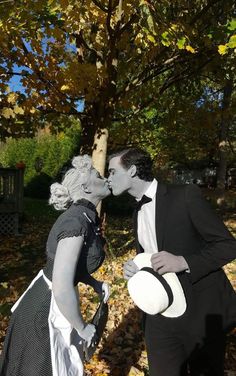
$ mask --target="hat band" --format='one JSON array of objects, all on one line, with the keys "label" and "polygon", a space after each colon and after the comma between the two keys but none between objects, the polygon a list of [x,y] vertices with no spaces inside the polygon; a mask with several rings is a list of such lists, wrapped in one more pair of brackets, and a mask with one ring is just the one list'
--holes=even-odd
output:
[{"label": "hat band", "polygon": [[149,267],[144,267],[140,270],[150,272],[151,274],[159,280],[165,289],[166,292],[168,296],[169,302],[169,307],[173,302],[173,294],[171,289],[169,285],[165,279],[162,275],[160,275],[151,268]]}]

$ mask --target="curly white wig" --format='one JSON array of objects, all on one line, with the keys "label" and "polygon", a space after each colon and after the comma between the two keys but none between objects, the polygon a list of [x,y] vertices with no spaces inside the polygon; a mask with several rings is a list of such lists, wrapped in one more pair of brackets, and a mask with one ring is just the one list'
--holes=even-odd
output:
[{"label": "curly white wig", "polygon": [[86,154],[86,155],[74,157],[72,161],[72,168],[67,171],[61,184],[55,183],[51,185],[50,190],[51,195],[49,200],[49,204],[52,204],[56,210],[66,210],[71,203],[83,198],[83,190],[81,189],[82,185],[86,183],[90,175],[92,167],[92,161],[91,157]]}]

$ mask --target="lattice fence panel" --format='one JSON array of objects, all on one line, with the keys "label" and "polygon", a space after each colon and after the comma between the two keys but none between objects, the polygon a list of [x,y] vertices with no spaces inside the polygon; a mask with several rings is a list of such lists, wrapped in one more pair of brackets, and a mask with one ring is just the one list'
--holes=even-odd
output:
[{"label": "lattice fence panel", "polygon": [[3,234],[17,234],[18,232],[19,214],[17,213],[0,213],[0,233]]},{"label": "lattice fence panel", "polygon": [[0,168],[0,234],[18,234],[19,230],[19,219],[21,217],[23,210],[23,170],[12,168]]}]

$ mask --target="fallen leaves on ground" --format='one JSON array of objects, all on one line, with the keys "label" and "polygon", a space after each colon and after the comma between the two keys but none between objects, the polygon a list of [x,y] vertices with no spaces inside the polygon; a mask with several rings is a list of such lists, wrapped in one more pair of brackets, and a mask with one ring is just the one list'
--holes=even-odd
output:
[{"label": "fallen leaves on ground", "polygon": [[[103,337],[92,359],[84,365],[88,376],[148,376],[147,356],[144,345],[140,313],[134,306],[127,292],[126,282],[123,278],[122,273],[123,263],[135,255],[130,219],[121,219],[109,218],[106,232],[109,245],[107,252],[107,257],[103,265],[95,274],[96,279],[107,281],[111,287],[111,295],[109,301],[109,317]],[[45,247],[47,235],[52,223],[32,221],[24,223],[24,231],[23,236],[2,236],[0,246],[0,270],[2,278],[0,282],[0,346],[2,346],[9,318],[10,308],[23,292],[31,280],[45,263]],[[82,313],[87,320],[91,319],[97,308],[98,300],[92,289],[80,284],[80,289]],[[226,376],[236,375],[236,331],[229,334],[226,358]],[[226,265],[225,270],[236,289],[236,263]],[[227,218],[226,224],[234,231],[236,227],[235,217]]]}]

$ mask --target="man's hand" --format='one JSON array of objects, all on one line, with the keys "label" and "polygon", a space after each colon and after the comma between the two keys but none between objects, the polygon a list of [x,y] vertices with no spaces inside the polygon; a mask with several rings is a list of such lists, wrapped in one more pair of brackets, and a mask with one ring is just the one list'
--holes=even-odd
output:
[{"label": "man's hand", "polygon": [[169,272],[174,272],[176,273],[189,269],[188,265],[186,261],[183,256],[177,256],[165,251],[161,251],[156,253],[152,255],[151,260],[152,265],[153,269],[161,275],[166,273]]},{"label": "man's hand", "polygon": [[139,269],[132,259],[130,260],[128,260],[124,265],[123,269],[124,279],[129,280]]}]

